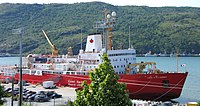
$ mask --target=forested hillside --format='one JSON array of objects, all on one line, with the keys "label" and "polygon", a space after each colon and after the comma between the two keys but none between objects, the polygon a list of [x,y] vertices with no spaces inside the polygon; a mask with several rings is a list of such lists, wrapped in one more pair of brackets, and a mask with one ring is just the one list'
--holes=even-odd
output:
[{"label": "forested hillside", "polygon": [[[151,51],[154,53],[164,53],[165,51],[168,53],[175,52],[176,48],[178,48],[180,53],[200,53],[200,8],[182,7],[157,7],[135,6],[115,6],[99,2],[92,2],[88,3],[64,4],[0,4],[0,53],[7,53],[7,52],[12,54],[19,53],[19,40],[20,36],[13,33],[13,29],[24,27],[23,42],[23,53],[51,53],[50,47],[42,32],[42,29],[45,30],[52,42],[56,45],[59,50],[59,54],[67,53],[67,48],[71,46],[76,54],[80,48],[81,34],[81,29],[82,31],[84,39],[88,34],[96,32],[96,31],[93,27],[94,22],[102,18],[103,18],[103,10],[106,8],[117,13],[117,19],[115,28],[112,32],[113,36],[112,40],[113,44],[113,48],[117,49],[120,48],[127,48],[128,46],[129,25],[131,29],[131,44],[137,51],[137,53],[145,53]],[[85,45],[85,38],[84,40],[83,40]]]}]

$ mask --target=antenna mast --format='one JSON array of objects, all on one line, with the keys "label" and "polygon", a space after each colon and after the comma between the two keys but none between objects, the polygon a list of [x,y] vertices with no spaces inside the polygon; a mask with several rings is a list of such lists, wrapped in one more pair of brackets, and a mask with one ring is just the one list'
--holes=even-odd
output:
[{"label": "antenna mast", "polygon": [[130,25],[129,28],[129,48],[131,48],[130,43]]},{"label": "antenna mast", "polygon": [[104,19],[100,21],[98,21],[94,24],[97,24],[93,27],[97,29],[103,28],[101,29],[106,29],[107,34],[106,32],[105,37],[105,46],[106,52],[107,54],[107,50],[111,50],[111,45],[112,47],[111,41],[111,37],[112,37],[110,32],[112,29],[115,23],[116,16],[116,12],[112,12],[110,16],[110,12],[106,9],[104,11]]},{"label": "antenna mast", "polygon": [[81,30],[81,51],[82,49],[82,28]]},{"label": "antenna mast", "polygon": [[179,55],[178,50],[177,48],[176,53],[176,59],[177,67],[176,65],[177,69],[177,73],[178,71],[178,67],[179,63],[178,62],[178,53]]}]

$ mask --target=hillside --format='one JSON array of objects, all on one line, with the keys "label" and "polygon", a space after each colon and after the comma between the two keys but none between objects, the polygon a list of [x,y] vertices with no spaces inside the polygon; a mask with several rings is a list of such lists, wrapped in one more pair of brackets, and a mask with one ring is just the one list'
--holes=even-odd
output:
[{"label": "hillside", "polygon": [[[43,34],[41,30],[45,30],[52,42],[56,45],[59,50],[59,54],[67,53],[67,47],[73,47],[74,52],[77,53],[80,48],[81,34],[81,29],[84,37],[85,37],[89,34],[97,31],[93,27],[94,22],[104,17],[102,11],[106,8],[112,11],[117,11],[117,22],[115,28],[112,33],[113,33],[113,46],[115,49],[120,48],[128,48],[128,31],[130,25],[131,29],[131,43],[138,53],[145,53],[151,51],[154,53],[164,53],[165,51],[168,53],[175,52],[176,48],[178,48],[180,53],[200,53],[200,8],[182,7],[157,7],[135,6],[115,6],[99,2],[91,2],[89,3],[63,4],[10,4],[6,3],[4,4],[0,4],[0,53],[9,53],[14,54],[19,53],[19,35],[13,33],[13,29],[23,27],[25,32],[23,36],[23,53],[51,53],[50,47]],[[85,45],[85,39],[84,42]]]}]

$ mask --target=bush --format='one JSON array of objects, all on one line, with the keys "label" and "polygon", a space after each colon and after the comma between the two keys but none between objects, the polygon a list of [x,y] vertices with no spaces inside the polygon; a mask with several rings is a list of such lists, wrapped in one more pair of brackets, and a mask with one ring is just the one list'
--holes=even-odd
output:
[{"label": "bush", "polygon": [[74,106],[73,102],[69,100],[68,101],[66,106]]},{"label": "bush", "polygon": [[200,99],[197,103],[197,106],[200,106]]}]

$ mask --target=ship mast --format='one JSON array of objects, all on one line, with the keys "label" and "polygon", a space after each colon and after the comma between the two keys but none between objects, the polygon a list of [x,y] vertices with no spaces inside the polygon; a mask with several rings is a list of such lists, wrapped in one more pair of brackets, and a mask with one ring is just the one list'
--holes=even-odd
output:
[{"label": "ship mast", "polygon": [[179,69],[178,68],[179,63],[178,62],[178,53],[179,55],[178,50],[177,48],[176,53],[176,62],[177,74]]},{"label": "ship mast", "polygon": [[82,28],[81,31],[81,51],[82,49],[82,42],[83,44],[82,39],[83,39],[82,36]]},{"label": "ship mast", "polygon": [[116,12],[112,12],[110,16],[110,14],[109,10],[105,9],[104,12],[104,19],[95,23],[97,24],[94,26],[96,29],[101,29],[99,28],[106,29],[105,40],[105,49],[106,51],[105,52],[107,53],[107,50],[111,50],[112,46],[111,39],[112,37],[110,32],[112,29],[115,23],[116,16]]},{"label": "ship mast", "polygon": [[129,50],[131,48],[130,41],[130,25],[129,28]]}]

